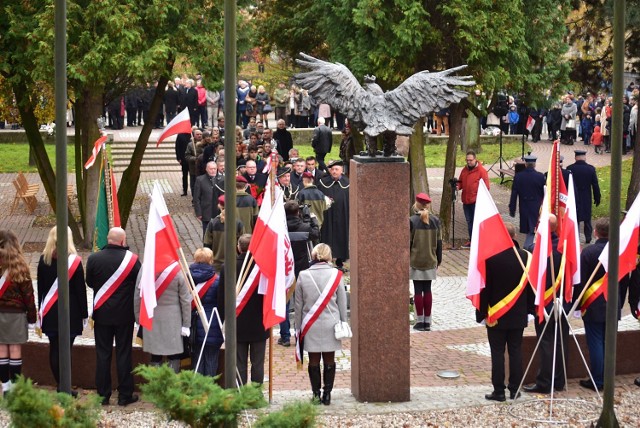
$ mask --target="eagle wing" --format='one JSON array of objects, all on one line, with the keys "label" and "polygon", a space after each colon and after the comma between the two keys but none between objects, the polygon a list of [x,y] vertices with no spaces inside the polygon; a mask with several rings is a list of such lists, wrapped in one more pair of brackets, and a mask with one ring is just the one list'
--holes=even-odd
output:
[{"label": "eagle wing", "polygon": [[471,76],[456,76],[451,74],[467,67],[464,65],[439,72],[431,73],[427,71],[418,72],[410,77],[395,89],[384,94],[388,114],[400,123],[411,128],[420,118],[446,107],[453,103],[458,103],[467,96],[468,92],[455,88],[462,86],[471,86],[476,85]]},{"label": "eagle wing", "polygon": [[343,65],[339,63],[331,63],[300,53],[301,59],[296,59],[297,63],[308,71],[299,73],[294,76],[295,83],[303,89],[307,89],[310,95],[319,103],[326,103],[346,116],[354,124],[359,127],[365,123],[364,117],[369,101],[370,94],[365,91],[350,71]]}]

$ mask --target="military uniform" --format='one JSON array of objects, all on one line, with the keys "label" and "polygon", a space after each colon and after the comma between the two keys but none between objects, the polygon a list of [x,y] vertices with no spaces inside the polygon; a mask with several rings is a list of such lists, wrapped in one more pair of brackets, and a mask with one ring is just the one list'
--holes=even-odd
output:
[{"label": "military uniform", "polygon": [[595,168],[591,165],[587,164],[585,160],[578,160],[573,164],[566,168],[572,173],[574,182],[576,203],[577,217],[578,222],[584,222],[584,231],[586,244],[591,242],[593,229],[591,222],[592,208],[592,188],[593,190],[593,201],[597,207],[600,203],[601,195]]},{"label": "military uniform", "polygon": [[509,206],[509,212],[511,217],[515,217],[516,203],[519,197],[520,228],[520,232],[527,235],[525,242],[525,248],[532,243],[544,195],[545,178],[543,174],[535,170],[535,167],[528,167],[515,175],[513,183]]}]

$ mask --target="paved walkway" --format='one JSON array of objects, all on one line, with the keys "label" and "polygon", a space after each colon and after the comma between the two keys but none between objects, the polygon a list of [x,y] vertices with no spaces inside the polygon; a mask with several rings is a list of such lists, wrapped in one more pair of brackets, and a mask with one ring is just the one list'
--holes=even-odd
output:
[{"label": "paved walkway", "polygon": [[[490,390],[490,360],[485,328],[476,324],[473,308],[464,296],[469,251],[449,249],[444,251],[443,264],[439,271],[439,278],[434,282],[433,332],[411,332],[411,376],[412,402],[399,404],[370,404],[356,403],[350,393],[350,342],[345,340],[343,350],[338,356],[338,368],[334,405],[324,410],[332,413],[353,412],[389,412],[412,411],[486,404],[482,394]],[[143,173],[127,229],[129,243],[133,251],[142,254],[146,230],[149,194],[153,182],[159,179],[188,259],[201,244],[201,225],[192,212],[190,197],[181,197],[181,177],[177,167],[175,172]],[[42,188],[38,197],[40,203],[34,215],[27,215],[21,207],[12,215],[5,215],[0,218],[0,228],[14,230],[23,245],[34,274],[49,228],[55,224],[55,218],[48,207]],[[309,385],[306,370],[297,372],[292,348],[276,346],[274,350],[274,376],[275,404],[281,403],[294,397],[307,398]],[[0,174],[0,209],[8,214],[15,190],[11,184],[14,174]],[[443,169],[428,169],[430,190],[437,211],[443,186]],[[539,170],[545,171],[551,150],[551,143],[530,144],[532,152],[539,157]],[[492,186],[491,192],[501,213],[506,214],[509,190],[502,186]],[[456,236],[467,238],[466,226],[460,202],[456,208]],[[573,380],[568,392],[562,393],[563,397],[593,397],[586,391],[577,387]],[[598,156],[592,155],[593,149],[588,146],[590,163],[600,166],[608,164],[609,155]],[[442,379],[436,375],[440,370],[456,370],[461,376],[452,380]],[[627,308],[622,324],[625,329],[638,329],[638,323],[629,316]],[[572,149],[582,146],[561,146],[566,161],[573,159]],[[622,376],[619,383],[623,389],[632,383],[633,376]],[[116,138],[135,138],[135,132],[118,134]],[[27,174],[28,182],[39,182],[37,174]],[[576,329],[583,328],[580,319],[571,322]],[[87,331],[82,341],[91,342],[92,333]],[[534,335],[533,328],[529,327],[524,334]],[[514,221],[507,216],[505,220]]]}]

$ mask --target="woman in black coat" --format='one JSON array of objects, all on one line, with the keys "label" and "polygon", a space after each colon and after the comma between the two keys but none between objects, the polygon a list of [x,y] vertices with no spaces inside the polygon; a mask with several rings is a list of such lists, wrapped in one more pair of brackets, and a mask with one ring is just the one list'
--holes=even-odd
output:
[{"label": "woman in black coat", "polygon": [[[57,300],[51,304],[47,296],[55,281],[57,285],[57,243],[56,226],[50,230],[44,250],[40,258],[37,269],[38,305],[38,317],[41,330],[48,337],[50,345],[49,358],[52,373],[58,385],[60,380],[59,369],[58,307]],[[68,230],[69,240],[68,244],[69,262],[69,304],[70,326],[70,342],[72,347],[76,336],[81,335],[88,318],[87,298],[83,267],[81,259],[77,254],[71,235],[72,231]]]}]

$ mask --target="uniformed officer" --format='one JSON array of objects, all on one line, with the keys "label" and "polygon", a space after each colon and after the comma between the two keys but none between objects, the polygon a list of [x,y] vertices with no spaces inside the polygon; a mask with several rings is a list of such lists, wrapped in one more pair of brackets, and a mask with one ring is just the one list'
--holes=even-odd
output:
[{"label": "uniformed officer", "polygon": [[509,206],[509,213],[511,217],[515,217],[516,206],[516,202],[519,197],[520,227],[520,232],[526,234],[524,248],[529,248],[533,242],[535,234],[535,230],[544,195],[545,178],[543,174],[535,169],[537,157],[532,155],[528,155],[524,157],[526,167],[524,170],[516,174],[514,178],[513,183]]},{"label": "uniformed officer", "polygon": [[[566,167],[573,175],[575,187],[575,192],[577,215],[578,222],[584,222],[584,227],[585,241],[588,245],[591,242],[593,229],[591,222],[592,208],[594,202],[596,207],[600,204],[601,196],[596,170],[593,166],[586,163],[586,151],[582,150],[575,150],[575,163]],[[592,198],[592,191],[593,193],[593,201]]]}]

